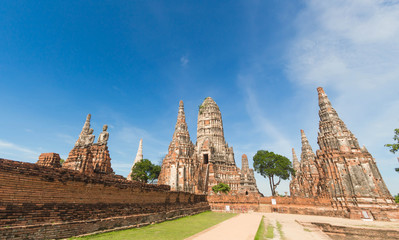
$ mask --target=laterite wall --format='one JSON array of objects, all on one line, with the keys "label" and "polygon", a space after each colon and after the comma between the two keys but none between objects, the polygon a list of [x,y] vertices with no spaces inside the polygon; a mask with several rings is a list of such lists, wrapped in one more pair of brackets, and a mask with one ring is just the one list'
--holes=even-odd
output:
[{"label": "laterite wall", "polygon": [[128,181],[118,176],[102,175],[86,176],[75,171],[45,167],[34,164],[0,159],[0,239],[43,239],[64,238],[103,230],[133,226],[139,226],[193,214],[209,210],[209,206],[205,195],[197,195],[180,192],[171,192],[169,186],[160,186]]}]

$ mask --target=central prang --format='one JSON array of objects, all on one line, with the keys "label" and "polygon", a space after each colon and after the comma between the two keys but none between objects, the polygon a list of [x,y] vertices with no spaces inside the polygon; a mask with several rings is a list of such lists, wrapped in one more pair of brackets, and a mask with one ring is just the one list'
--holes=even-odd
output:
[{"label": "central prang", "polygon": [[[219,107],[211,97],[207,97],[199,107],[197,126],[197,141],[195,145],[191,142],[190,137],[185,119],[184,104],[180,101],[177,121],[172,141],[169,146],[169,151],[163,161],[161,173],[158,180],[158,184],[170,185],[172,190],[184,191],[198,193],[212,194],[212,187],[220,183],[228,184],[231,190],[231,194],[243,194],[260,195],[256,185],[253,170],[248,168],[240,170],[235,163],[233,148],[229,147],[224,137],[223,123],[221,113]],[[245,155],[242,160],[243,162],[242,166],[248,166],[248,160]]]}]

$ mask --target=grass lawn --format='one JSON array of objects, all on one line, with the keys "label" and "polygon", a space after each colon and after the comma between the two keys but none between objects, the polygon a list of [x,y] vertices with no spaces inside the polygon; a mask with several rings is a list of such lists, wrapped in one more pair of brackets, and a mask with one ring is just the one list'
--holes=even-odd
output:
[{"label": "grass lawn", "polygon": [[208,211],[200,214],[185,217],[174,220],[168,221],[139,228],[135,228],[88,236],[77,238],[70,238],[73,239],[119,239],[137,239],[144,240],[148,239],[155,240],[173,240],[184,239],[232,217],[237,214],[231,213],[220,213]]},{"label": "grass lawn", "polygon": [[264,221],[264,217],[262,217],[262,219],[258,228],[255,238],[255,240],[261,240],[272,239],[274,236],[274,227],[270,224],[268,224],[267,229]]}]

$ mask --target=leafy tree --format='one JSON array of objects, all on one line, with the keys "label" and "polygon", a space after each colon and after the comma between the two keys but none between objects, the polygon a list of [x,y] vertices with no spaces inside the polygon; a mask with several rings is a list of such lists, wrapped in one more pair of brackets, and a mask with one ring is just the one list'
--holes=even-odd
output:
[{"label": "leafy tree", "polygon": [[[280,183],[282,179],[287,180],[290,176],[290,175],[294,174],[294,170],[292,167],[291,161],[287,158],[278,154],[271,152],[263,150],[259,150],[253,158],[253,166],[256,171],[264,177],[269,179],[270,189],[271,187],[272,196],[276,196],[276,188]],[[275,183],[276,177],[278,177],[278,181]]]},{"label": "leafy tree", "polygon": [[398,203],[399,203],[399,192],[395,197],[394,195],[395,202]]},{"label": "leafy tree", "polygon": [[150,182],[151,183],[152,183],[157,179],[159,175],[161,170],[161,166],[152,164],[152,162],[151,161],[147,159],[143,159],[142,161],[136,163],[133,167],[131,176],[133,180],[140,181],[146,183]]},{"label": "leafy tree", "polygon": [[[395,134],[393,138],[396,143],[390,144],[386,144],[383,146],[388,147],[390,148],[390,152],[394,153],[395,154],[398,150],[399,152],[399,128],[394,130]],[[396,171],[399,172],[399,168],[395,168]]]},{"label": "leafy tree", "polygon": [[230,186],[228,184],[222,183],[220,183],[212,187],[213,192],[217,193],[220,192],[225,193],[227,194],[230,190]]},{"label": "leafy tree", "polygon": [[61,167],[65,161],[65,160],[61,158],[60,161],[60,162]]}]

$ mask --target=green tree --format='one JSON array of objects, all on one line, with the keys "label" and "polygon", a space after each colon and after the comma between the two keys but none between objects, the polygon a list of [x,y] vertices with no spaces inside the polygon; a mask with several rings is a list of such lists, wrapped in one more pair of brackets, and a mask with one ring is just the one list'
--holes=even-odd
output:
[{"label": "green tree", "polygon": [[230,186],[228,184],[222,183],[220,183],[212,187],[212,191],[216,193],[220,192],[225,193],[227,194],[230,190]]},{"label": "green tree", "polygon": [[395,197],[394,195],[395,202],[398,203],[399,203],[399,192]]},{"label": "green tree", "polygon": [[161,166],[153,164],[152,163],[151,161],[147,159],[143,159],[142,161],[136,163],[133,167],[131,176],[133,180],[140,181],[146,183],[150,182],[151,183],[152,183],[157,179],[159,175],[161,170]]},{"label": "green tree", "polygon": [[[393,138],[396,143],[395,142],[392,144],[386,144],[383,146],[388,147],[391,149],[389,151],[395,154],[398,150],[399,152],[399,128],[398,128],[394,130],[395,134]],[[396,171],[399,172],[399,168],[395,168]]]},{"label": "green tree", "polygon": [[[287,180],[294,172],[291,161],[287,158],[281,155],[271,152],[263,150],[259,150],[253,158],[253,166],[256,172],[260,173],[264,177],[269,179],[269,184],[272,192],[272,196],[276,196],[276,188],[280,183],[282,179]],[[278,177],[278,181],[275,183],[276,177]]]},{"label": "green tree", "polygon": [[60,161],[60,162],[61,167],[65,161],[65,160],[61,158]]}]

